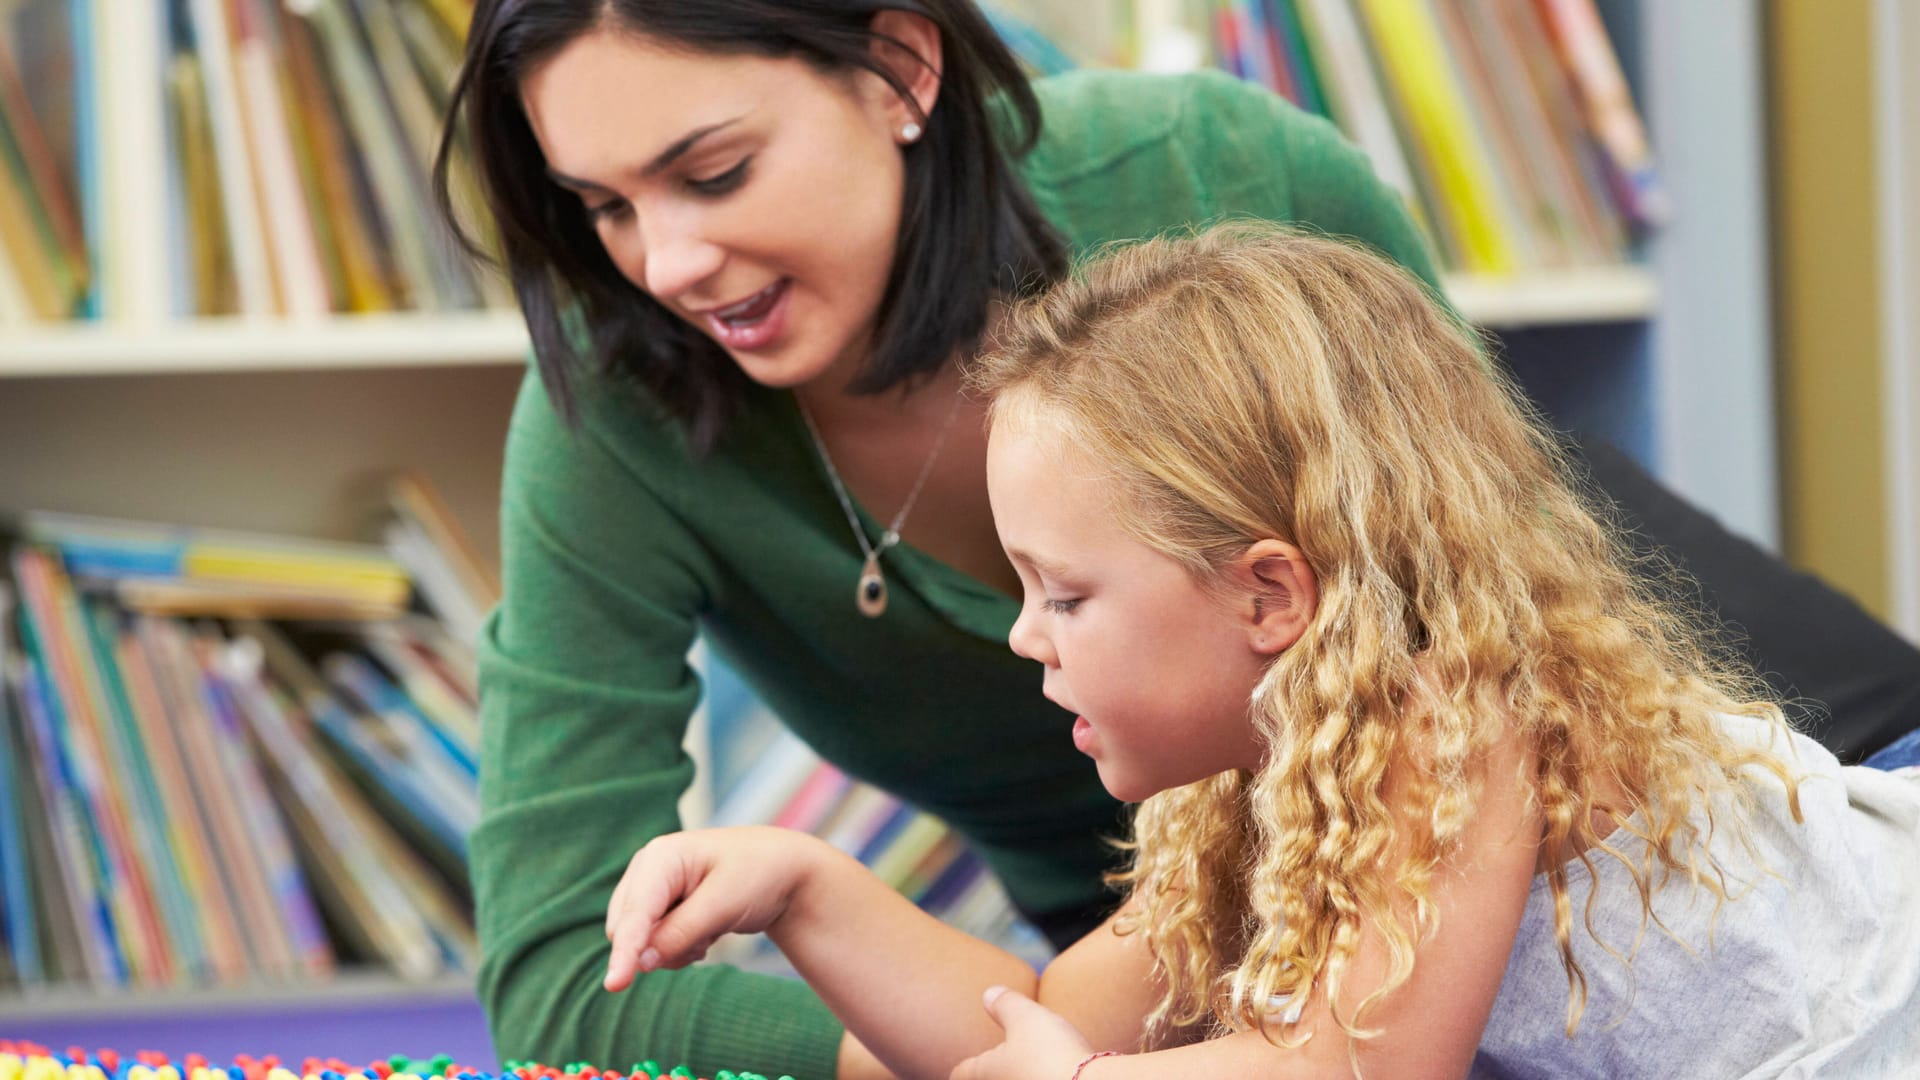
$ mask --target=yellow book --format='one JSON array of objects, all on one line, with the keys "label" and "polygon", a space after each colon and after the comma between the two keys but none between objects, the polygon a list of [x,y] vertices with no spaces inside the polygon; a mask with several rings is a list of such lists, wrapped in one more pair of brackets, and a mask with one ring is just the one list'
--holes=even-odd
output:
[{"label": "yellow book", "polygon": [[0,167],[0,250],[0,256],[11,261],[18,282],[35,316],[46,321],[64,318],[68,313],[56,280],[55,264],[50,253],[41,242],[39,230],[16,178],[9,170]]},{"label": "yellow book", "polygon": [[193,581],[249,583],[328,591],[360,598],[372,603],[403,603],[411,587],[405,572],[396,564],[363,560],[197,543],[188,550],[182,562],[182,577]]},{"label": "yellow book", "polygon": [[1356,0],[1373,38],[1384,75],[1392,87],[1418,151],[1428,159],[1440,197],[1439,211],[1448,216],[1469,272],[1506,275],[1518,269],[1519,260],[1506,207],[1501,206],[1491,160],[1479,140],[1456,74],[1449,68],[1447,52],[1429,0]]}]

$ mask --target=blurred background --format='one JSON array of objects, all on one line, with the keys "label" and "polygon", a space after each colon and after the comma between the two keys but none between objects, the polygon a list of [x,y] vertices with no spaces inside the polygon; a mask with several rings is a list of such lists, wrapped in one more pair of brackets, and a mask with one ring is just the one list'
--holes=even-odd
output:
[{"label": "blurred background", "polygon": [[[430,214],[426,173],[472,0],[0,0],[0,516],[11,544],[0,601],[0,1034],[65,1045],[368,1058],[395,1049],[493,1065],[471,986],[473,939],[462,842],[475,811],[472,634],[498,592],[495,507],[506,418],[527,357],[526,335],[501,280],[459,258]],[[1908,0],[994,0],[988,13],[1037,78],[1077,67],[1224,68],[1336,123],[1407,202],[1445,268],[1448,294],[1558,423],[1609,439],[1728,527],[1824,578],[1910,639],[1920,638],[1920,5]],[[942,915],[1022,949],[1037,947],[988,878],[940,824],[846,780],[797,744],[725,672],[710,669],[710,693],[692,741],[704,781],[683,806],[689,820],[775,820],[831,835]]]}]

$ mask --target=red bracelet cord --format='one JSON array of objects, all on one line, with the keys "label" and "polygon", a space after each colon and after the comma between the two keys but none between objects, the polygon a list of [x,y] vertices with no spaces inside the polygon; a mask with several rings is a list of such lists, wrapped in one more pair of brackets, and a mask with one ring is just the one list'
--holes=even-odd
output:
[{"label": "red bracelet cord", "polygon": [[1082,1072],[1087,1065],[1100,1058],[1119,1055],[1119,1051],[1111,1050],[1102,1050],[1090,1054],[1079,1062],[1074,1069],[1068,1080],[1081,1080]]}]

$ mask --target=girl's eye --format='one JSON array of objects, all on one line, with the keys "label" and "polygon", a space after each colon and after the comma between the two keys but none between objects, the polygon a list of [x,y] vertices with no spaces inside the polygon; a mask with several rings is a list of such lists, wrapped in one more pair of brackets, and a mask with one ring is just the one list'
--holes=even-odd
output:
[{"label": "girl's eye", "polygon": [[1049,598],[1043,601],[1043,608],[1050,613],[1062,615],[1072,614],[1083,601],[1079,598],[1060,600]]},{"label": "girl's eye", "polygon": [[736,165],[726,171],[711,177],[688,180],[688,186],[700,195],[715,196],[727,194],[738,188],[746,178],[748,166],[752,159],[750,156],[743,159]]}]

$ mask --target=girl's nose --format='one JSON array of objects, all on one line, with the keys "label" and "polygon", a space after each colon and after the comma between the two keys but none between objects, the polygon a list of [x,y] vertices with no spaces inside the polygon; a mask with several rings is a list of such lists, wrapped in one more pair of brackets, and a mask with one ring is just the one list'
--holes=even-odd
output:
[{"label": "girl's nose", "polygon": [[1020,614],[1009,632],[1008,644],[1016,655],[1039,662],[1047,666],[1054,666],[1055,660],[1050,642],[1037,626],[1032,607],[1023,604]]}]

